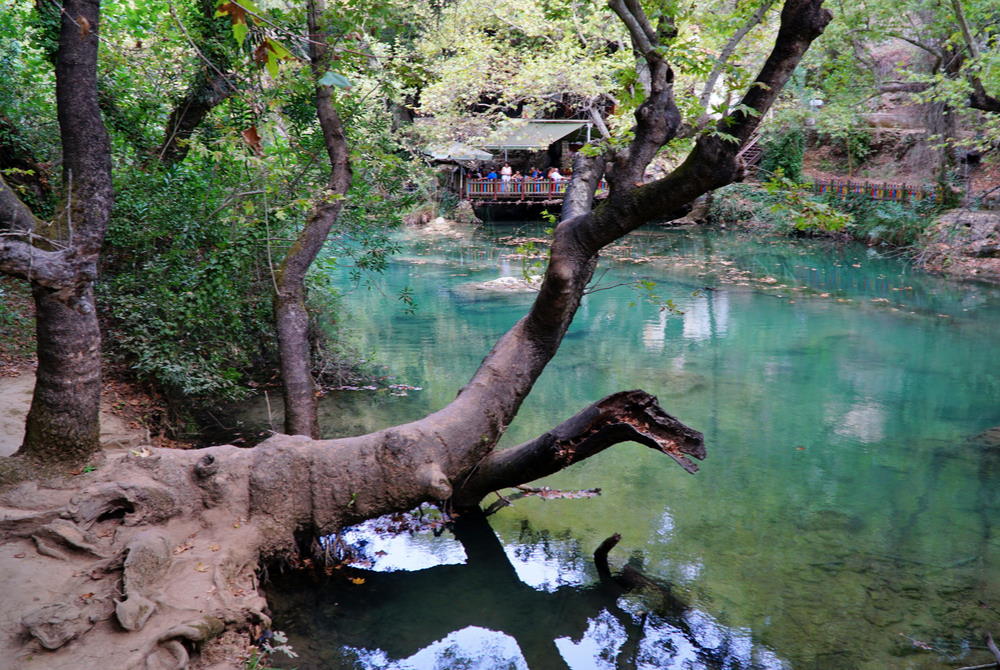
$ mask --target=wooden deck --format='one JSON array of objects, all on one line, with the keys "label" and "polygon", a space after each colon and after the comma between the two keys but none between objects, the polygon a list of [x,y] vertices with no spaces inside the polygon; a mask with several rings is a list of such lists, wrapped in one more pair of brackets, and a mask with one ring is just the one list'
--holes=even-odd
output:
[{"label": "wooden deck", "polygon": [[[519,181],[509,181],[480,179],[466,181],[463,193],[465,199],[477,202],[516,202],[549,203],[561,202],[569,184],[569,180],[554,181],[546,179],[526,179]],[[607,194],[607,184],[602,180],[598,187],[597,194],[600,197]]]}]

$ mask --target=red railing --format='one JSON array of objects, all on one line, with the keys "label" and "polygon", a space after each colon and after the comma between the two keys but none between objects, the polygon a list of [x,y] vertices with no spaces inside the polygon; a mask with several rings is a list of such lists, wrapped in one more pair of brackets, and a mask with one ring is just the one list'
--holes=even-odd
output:
[{"label": "red railing", "polygon": [[[535,200],[561,199],[564,195],[569,184],[569,180],[554,181],[546,179],[530,179],[503,181],[498,179],[494,180],[482,179],[472,179],[466,181],[465,190],[465,198],[476,200],[486,199]],[[598,188],[599,194],[607,190],[607,186],[603,179]]]}]

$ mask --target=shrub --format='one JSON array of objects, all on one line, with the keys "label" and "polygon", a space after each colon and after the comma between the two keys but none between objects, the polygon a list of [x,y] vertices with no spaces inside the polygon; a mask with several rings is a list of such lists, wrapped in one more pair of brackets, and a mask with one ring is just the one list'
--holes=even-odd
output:
[{"label": "shrub", "polygon": [[243,395],[243,372],[256,364],[272,339],[270,290],[266,287],[267,269],[261,265],[266,233],[262,225],[217,215],[227,194],[193,160],[168,171],[143,172],[136,170],[120,176],[116,185],[119,194],[107,237],[104,278],[97,287],[107,323],[112,357],[131,366],[139,376],[175,396],[229,399]]},{"label": "shrub", "polygon": [[805,147],[805,137],[801,129],[790,129],[768,137],[764,143],[761,168],[770,173],[776,173],[780,170],[785,177],[796,182],[801,181],[804,151]]},{"label": "shrub", "polygon": [[869,244],[884,243],[901,247],[914,245],[942,208],[940,204],[930,201],[918,201],[914,203],[907,203],[892,201],[880,201],[855,193],[842,198],[830,195],[826,199],[831,205],[853,216],[853,223],[847,228],[854,238]]}]

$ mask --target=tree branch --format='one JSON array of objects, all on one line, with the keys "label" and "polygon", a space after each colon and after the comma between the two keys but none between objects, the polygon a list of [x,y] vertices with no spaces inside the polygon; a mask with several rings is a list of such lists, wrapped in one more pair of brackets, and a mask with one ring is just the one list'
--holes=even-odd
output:
[{"label": "tree branch", "polygon": [[72,254],[67,250],[46,251],[24,241],[0,235],[0,273],[26,280],[36,285],[59,290],[72,289],[89,280],[93,280],[93,273],[82,272],[76,264],[70,262]]},{"label": "tree branch", "polygon": [[23,203],[15,192],[7,183],[4,177],[0,174],[0,229],[5,230],[23,232],[30,232],[36,230],[41,221],[37,218],[28,206]]},{"label": "tree branch", "polygon": [[697,466],[687,456],[704,460],[705,452],[702,434],[688,427],[661,409],[656,398],[642,391],[626,391],[609,396],[595,403],[540,437],[516,447],[493,453],[483,461],[453,495],[453,502],[458,508],[474,505],[484,496],[497,489],[515,486],[549,475],[594,455],[618,443],[632,441],[657,450],[671,457],[689,473],[697,472]]},{"label": "tree branch", "polygon": [[[720,52],[719,56],[708,77],[699,99],[699,105],[707,109],[709,103],[716,84],[730,58],[741,41],[753,28],[761,22],[775,0],[764,0],[760,6],[728,41]],[[702,125],[708,119],[706,111],[695,125]]]},{"label": "tree branch", "polygon": [[[198,71],[187,92],[174,108],[167,123],[163,141],[156,154],[167,164],[179,162],[188,154],[187,141],[211,110],[235,93],[237,89],[228,72],[228,62],[216,63],[228,59],[221,49],[215,48],[206,53],[192,37],[176,12],[175,8],[170,3],[169,10],[174,21],[192,48],[204,64]],[[213,26],[212,18],[216,9],[214,2],[203,2],[198,5],[205,16],[201,17],[203,21],[209,21],[209,26]],[[221,33],[208,39],[223,39],[229,28],[219,28],[217,24],[213,28]]]},{"label": "tree branch", "polygon": [[681,116],[674,99],[673,88],[673,73],[661,52],[664,45],[676,36],[676,29],[670,17],[665,15],[661,18],[658,30],[654,30],[637,0],[609,0],[609,6],[627,26],[633,43],[633,50],[644,58],[649,72],[649,85],[647,97],[635,112],[634,138],[627,149],[618,153],[614,158],[612,171],[608,175],[612,196],[630,191],[641,184],[644,171],[657,152],[676,135],[681,123]]},{"label": "tree branch", "polygon": [[878,88],[879,94],[904,93],[921,93],[931,88],[931,84],[926,82],[908,82],[896,81],[883,83]]}]

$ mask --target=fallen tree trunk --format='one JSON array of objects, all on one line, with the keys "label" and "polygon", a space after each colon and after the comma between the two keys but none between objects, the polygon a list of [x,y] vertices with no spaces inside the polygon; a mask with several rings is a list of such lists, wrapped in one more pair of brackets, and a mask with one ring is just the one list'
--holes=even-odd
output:
[{"label": "fallen tree trunk", "polygon": [[[82,658],[99,655],[106,667],[185,667],[195,652],[205,653],[204,644],[228,631],[245,631],[270,625],[255,573],[262,560],[297,554],[314,540],[364,519],[452,498],[452,484],[466,474],[461,444],[441,439],[422,439],[413,427],[353,438],[315,441],[301,436],[278,435],[251,449],[223,446],[191,451],[147,449],[111,454],[96,471],[46,485],[26,482],[0,495],[0,559],[6,606],[0,614],[0,630],[6,631],[0,653],[24,663],[43,654],[46,669],[79,668]],[[638,441],[686,462],[685,455],[704,457],[701,435],[666,415],[649,395],[634,391],[602,399],[548,434],[511,451],[535,461],[527,470],[484,462],[483,475],[469,477],[462,495],[478,502],[473,492],[516,485],[539,476],[539,467],[554,471],[561,458],[567,465],[622,441]]]}]

